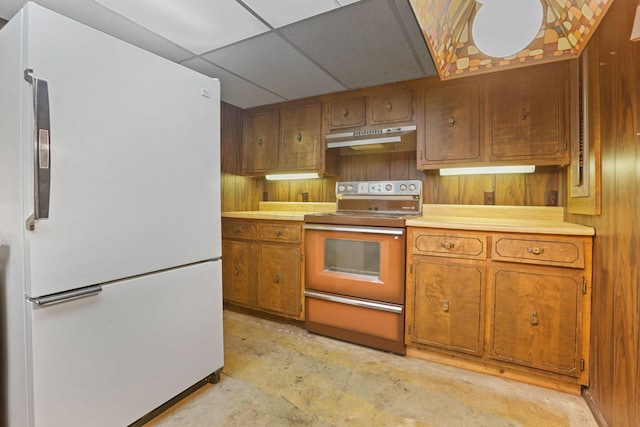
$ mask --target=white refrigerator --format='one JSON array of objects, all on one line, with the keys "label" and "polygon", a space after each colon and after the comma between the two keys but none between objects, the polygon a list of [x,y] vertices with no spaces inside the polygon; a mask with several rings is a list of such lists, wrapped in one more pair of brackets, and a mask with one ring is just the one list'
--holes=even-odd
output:
[{"label": "white refrigerator", "polygon": [[126,426],[198,383],[218,380],[223,364],[219,160],[220,83],[29,2],[0,32],[0,299],[4,329],[4,417],[0,424],[12,427]]}]

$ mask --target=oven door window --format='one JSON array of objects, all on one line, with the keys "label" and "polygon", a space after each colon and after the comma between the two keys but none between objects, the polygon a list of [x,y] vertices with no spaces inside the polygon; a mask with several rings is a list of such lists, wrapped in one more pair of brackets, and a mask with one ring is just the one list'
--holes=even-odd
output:
[{"label": "oven door window", "polygon": [[325,272],[333,272],[378,279],[380,278],[380,254],[381,250],[379,242],[371,241],[354,240],[327,238],[324,243],[324,268]]}]

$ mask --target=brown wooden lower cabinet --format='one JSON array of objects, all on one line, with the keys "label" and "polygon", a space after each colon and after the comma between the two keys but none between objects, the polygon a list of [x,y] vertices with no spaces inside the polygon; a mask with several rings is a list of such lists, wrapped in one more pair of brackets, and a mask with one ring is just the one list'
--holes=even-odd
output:
[{"label": "brown wooden lower cabinet", "polygon": [[[578,394],[582,385],[588,385],[589,336],[591,285],[592,238],[588,236],[569,236],[445,230],[416,227],[408,227],[408,264],[405,341],[408,355]],[[475,242],[471,246],[463,242]]]},{"label": "brown wooden lower cabinet", "polygon": [[301,222],[234,219],[223,218],[222,227],[223,298],[225,302],[248,308],[299,320],[303,320],[302,301],[302,258],[303,238]]}]

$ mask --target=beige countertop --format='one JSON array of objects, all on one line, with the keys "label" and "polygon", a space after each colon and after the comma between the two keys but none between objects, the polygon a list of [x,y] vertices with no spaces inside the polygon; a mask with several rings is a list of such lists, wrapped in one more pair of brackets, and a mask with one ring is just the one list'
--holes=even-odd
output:
[{"label": "beige countertop", "polygon": [[[586,236],[592,236],[596,233],[593,228],[564,221],[564,207],[523,207],[501,206],[463,205],[423,205],[423,216],[407,220],[406,226],[461,230],[472,230],[494,232],[505,232],[543,234],[552,234]],[[222,212],[222,218],[237,218],[241,219],[303,221],[306,213],[335,212],[335,203],[311,202],[260,202],[260,211],[250,211]]]},{"label": "beige countertop", "polygon": [[335,212],[336,204],[331,202],[260,202],[259,210],[255,211],[244,211],[222,212],[222,217],[227,218],[276,220],[300,221],[304,221],[304,215],[310,213],[331,212]]}]

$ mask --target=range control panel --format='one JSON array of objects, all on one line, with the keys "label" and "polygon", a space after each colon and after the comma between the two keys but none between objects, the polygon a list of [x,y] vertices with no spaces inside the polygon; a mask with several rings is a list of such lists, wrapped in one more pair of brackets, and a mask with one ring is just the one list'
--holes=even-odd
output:
[{"label": "range control panel", "polygon": [[362,196],[367,195],[371,196],[382,195],[422,195],[422,182],[419,180],[402,180],[400,181],[358,181],[340,182],[336,183],[336,195],[339,200],[344,195],[357,195]]}]

